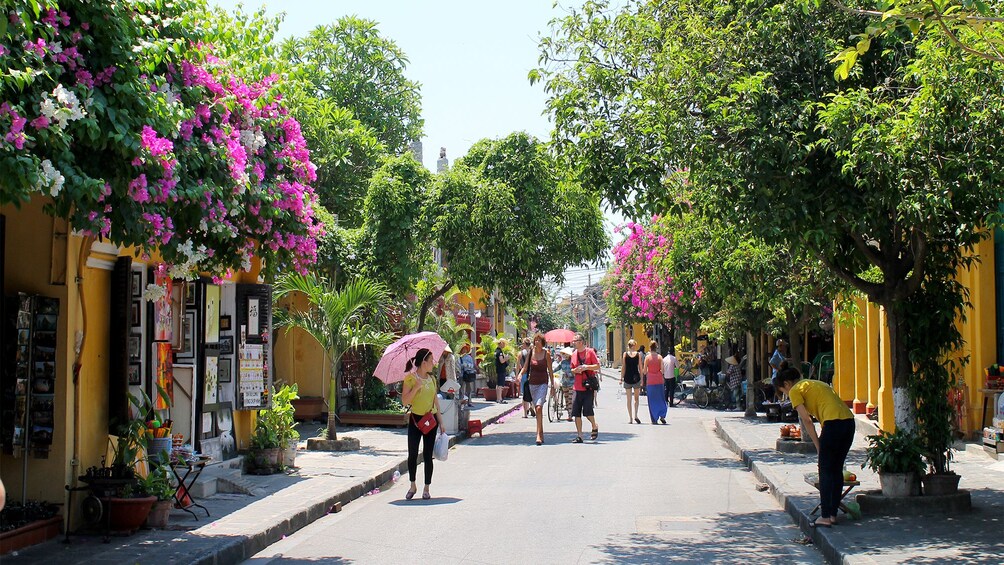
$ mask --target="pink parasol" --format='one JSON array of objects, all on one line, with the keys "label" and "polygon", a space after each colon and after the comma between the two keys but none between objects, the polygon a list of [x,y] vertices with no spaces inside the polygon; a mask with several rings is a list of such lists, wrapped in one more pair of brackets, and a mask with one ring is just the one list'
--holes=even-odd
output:
[{"label": "pink parasol", "polygon": [[567,329],[555,329],[549,331],[544,334],[545,341],[549,343],[565,343],[572,342],[575,336],[575,332]]},{"label": "pink parasol", "polygon": [[374,371],[374,376],[386,384],[390,384],[404,380],[406,363],[412,359],[419,350],[424,348],[431,351],[437,362],[448,344],[441,336],[434,332],[422,332],[403,336],[387,348]]}]

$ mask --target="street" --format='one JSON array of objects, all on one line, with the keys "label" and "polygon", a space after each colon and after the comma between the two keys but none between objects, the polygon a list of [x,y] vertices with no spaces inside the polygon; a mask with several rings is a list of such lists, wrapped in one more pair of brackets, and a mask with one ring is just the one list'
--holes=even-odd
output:
[{"label": "street", "polygon": [[[487,428],[484,438],[473,437],[453,448],[447,462],[436,462],[431,501],[403,500],[408,484],[406,475],[390,488],[348,504],[341,513],[329,515],[264,550],[247,562],[257,565],[313,561],[373,563],[586,563],[733,562],[824,563],[816,548],[795,542],[803,536],[767,493],[757,492],[755,480],[713,434],[715,412],[686,406],[670,409],[667,426],[648,424],[646,399],[641,397],[641,425],[628,424],[624,401],[616,399],[616,381],[606,378],[596,415],[600,431],[598,442],[588,441],[589,424],[584,420],[585,444],[572,444],[574,422],[545,423],[545,445],[534,446],[534,421],[515,411],[504,423]],[[421,493],[422,467],[417,471]]]}]

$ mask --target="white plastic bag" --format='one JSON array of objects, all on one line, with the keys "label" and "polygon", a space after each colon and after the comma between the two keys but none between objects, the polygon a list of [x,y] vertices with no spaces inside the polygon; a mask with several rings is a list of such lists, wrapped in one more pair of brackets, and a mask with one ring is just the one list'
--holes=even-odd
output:
[{"label": "white plastic bag", "polygon": [[433,455],[436,460],[442,461],[446,461],[448,457],[449,447],[449,436],[445,433],[439,433],[435,441]]}]

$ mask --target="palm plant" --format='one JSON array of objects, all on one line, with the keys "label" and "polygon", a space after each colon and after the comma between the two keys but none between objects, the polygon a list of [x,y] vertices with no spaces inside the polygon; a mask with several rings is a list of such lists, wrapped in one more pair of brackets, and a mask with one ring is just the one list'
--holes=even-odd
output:
[{"label": "palm plant", "polygon": [[312,337],[324,350],[331,369],[328,404],[327,438],[337,440],[336,431],[338,378],[343,355],[351,349],[362,346],[371,346],[382,349],[391,343],[394,337],[386,328],[386,318],[385,311],[391,298],[383,285],[364,278],[358,278],[337,289],[327,279],[311,274],[286,274],[277,279],[274,291],[276,303],[293,293],[300,293],[307,299],[307,307],[302,309],[291,306],[277,309],[277,327],[285,327],[287,334],[291,328],[300,328]]}]

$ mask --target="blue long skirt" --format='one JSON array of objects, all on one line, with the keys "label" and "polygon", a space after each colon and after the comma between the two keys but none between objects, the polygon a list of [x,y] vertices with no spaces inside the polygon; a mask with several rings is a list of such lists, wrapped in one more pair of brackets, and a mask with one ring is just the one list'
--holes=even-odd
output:
[{"label": "blue long skirt", "polygon": [[647,385],[646,391],[649,410],[652,423],[657,423],[660,418],[665,418],[668,411],[668,406],[665,399],[665,387],[664,383]]}]

